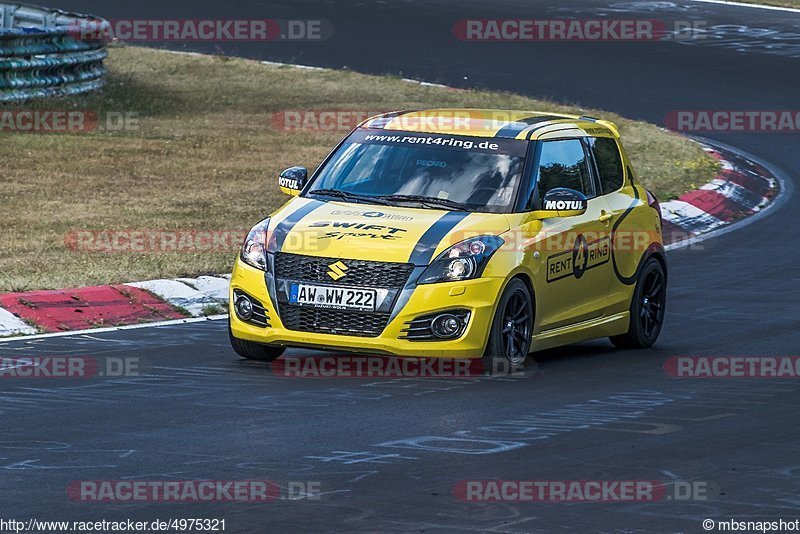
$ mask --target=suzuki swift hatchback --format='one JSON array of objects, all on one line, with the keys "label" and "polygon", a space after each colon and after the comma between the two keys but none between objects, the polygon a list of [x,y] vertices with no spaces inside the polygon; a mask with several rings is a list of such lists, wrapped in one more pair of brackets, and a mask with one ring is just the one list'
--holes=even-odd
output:
[{"label": "suzuki swift hatchback", "polygon": [[237,353],[246,358],[269,361],[279,357],[288,346],[425,357],[484,358],[484,366],[502,363],[520,364],[533,351],[607,335],[617,347],[649,347],[658,339],[664,317],[667,275],[658,201],[637,181],[614,124],[593,118],[506,111],[441,109],[386,114],[365,121],[341,142],[310,177],[304,166],[287,169],[279,178],[280,189],[294,198],[250,231],[235,264],[230,287],[230,340]]}]

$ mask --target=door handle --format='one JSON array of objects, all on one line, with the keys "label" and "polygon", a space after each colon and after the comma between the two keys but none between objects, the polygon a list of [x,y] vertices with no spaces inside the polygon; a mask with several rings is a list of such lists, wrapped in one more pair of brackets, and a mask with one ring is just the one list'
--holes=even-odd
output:
[{"label": "door handle", "polygon": [[603,211],[600,217],[599,216],[599,221],[604,223],[609,221],[613,219],[613,214],[604,212]]}]

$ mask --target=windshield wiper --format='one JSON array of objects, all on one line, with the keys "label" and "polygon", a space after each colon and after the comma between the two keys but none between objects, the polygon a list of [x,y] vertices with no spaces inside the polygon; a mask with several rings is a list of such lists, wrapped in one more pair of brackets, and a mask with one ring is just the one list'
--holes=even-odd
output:
[{"label": "windshield wiper", "polygon": [[384,200],[391,201],[402,201],[417,202],[430,207],[442,207],[456,211],[472,211],[468,205],[454,201],[440,198],[417,195],[412,195],[397,194],[393,195],[385,195],[378,197]]},{"label": "windshield wiper", "polygon": [[340,190],[334,189],[320,189],[309,191],[309,194],[327,196],[339,198],[344,200],[361,201],[371,202],[382,205],[389,205],[389,203],[381,198],[383,197],[377,197],[366,195],[361,195]]}]

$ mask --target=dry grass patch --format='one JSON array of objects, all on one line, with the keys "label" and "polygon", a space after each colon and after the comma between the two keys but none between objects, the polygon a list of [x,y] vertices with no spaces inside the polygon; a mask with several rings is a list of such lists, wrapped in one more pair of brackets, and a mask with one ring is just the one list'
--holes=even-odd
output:
[{"label": "dry grass patch", "polygon": [[758,4],[772,6],[794,8],[800,9],[800,0],[728,0],[730,1],[743,3]]},{"label": "dry grass patch", "polygon": [[139,114],[137,131],[57,134],[0,133],[0,158],[3,176],[0,182],[0,291],[54,288],[223,272],[229,270],[236,252],[112,253],[75,252],[65,244],[66,236],[77,230],[149,229],[154,230],[244,230],[286,201],[275,184],[278,172],[289,165],[303,164],[313,169],[344,134],[275,132],[271,124],[272,113],[287,109],[348,109],[375,110],[423,107],[478,107],[588,113],[617,121],[640,177],[665,200],[711,179],[718,167],[697,145],[657,127],[595,110],[578,109],[506,93],[477,91],[455,92],[408,83],[394,77],[379,77],[339,71],[312,71],[264,65],[248,60],[174,54],[145,48],[121,47],[111,50],[108,88],[97,95],[38,104],[42,109],[71,108]]}]

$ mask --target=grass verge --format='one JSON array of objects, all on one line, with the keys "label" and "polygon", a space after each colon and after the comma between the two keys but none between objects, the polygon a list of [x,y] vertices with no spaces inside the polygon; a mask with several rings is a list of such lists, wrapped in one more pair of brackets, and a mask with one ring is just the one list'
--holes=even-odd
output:
[{"label": "grass verge", "polygon": [[[315,71],[263,65],[258,62],[220,57],[181,55],[138,47],[114,47],[109,58],[109,86],[100,94],[32,105],[44,109],[83,109],[96,111],[101,118],[135,113],[136,123],[128,121],[129,129],[55,134],[0,132],[0,156],[3,178],[0,182],[0,292],[45,289],[226,272],[232,265],[235,244],[214,252],[87,252],[73,239],[83,231],[147,230],[181,232],[211,230],[223,235],[233,233],[237,242],[252,225],[287,200],[275,185],[278,172],[299,163],[313,169],[342,136],[342,132],[286,133],[272,128],[271,114],[285,109],[348,109],[369,111],[421,107],[470,107],[586,113],[616,121],[642,181],[665,200],[710,180],[718,169],[716,162],[690,141],[649,124],[633,121],[601,111],[574,108],[506,93],[478,91],[457,92],[405,82],[399,78],[370,76],[343,71]],[[109,234],[94,234],[92,248]]]},{"label": "grass verge", "polygon": [[758,4],[762,5],[779,7],[783,7],[800,9],[800,0],[728,0],[728,1],[740,3]]}]

